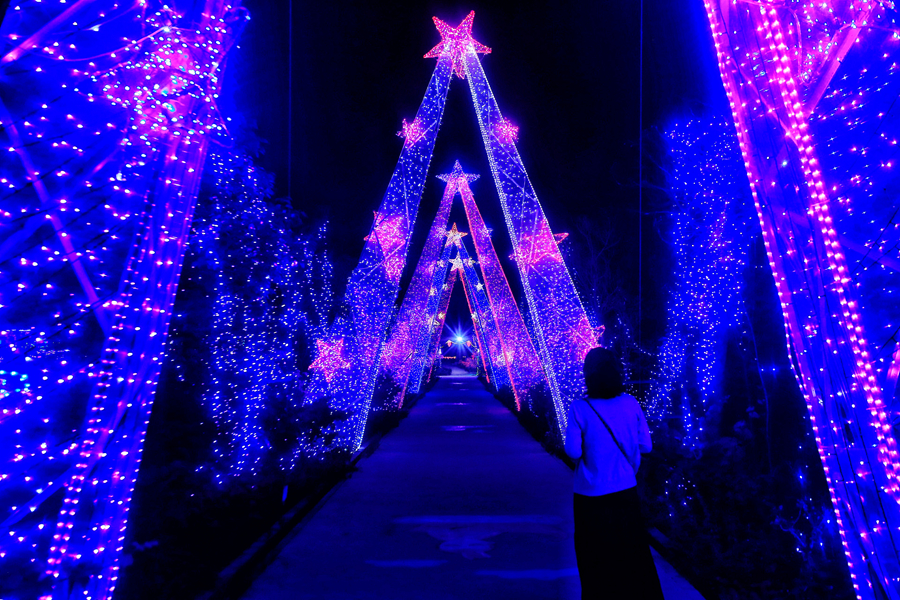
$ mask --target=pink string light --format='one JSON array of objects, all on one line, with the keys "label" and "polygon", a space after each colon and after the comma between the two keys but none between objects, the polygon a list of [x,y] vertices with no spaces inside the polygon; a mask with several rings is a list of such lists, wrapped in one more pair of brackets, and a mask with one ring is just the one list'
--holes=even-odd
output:
[{"label": "pink string light", "polygon": [[[775,6],[734,3],[719,5],[706,1],[706,7],[721,74],[734,119],[739,142],[782,307],[794,370],[803,392],[826,477],[853,585],[858,598],[900,598],[900,561],[897,553],[900,525],[897,449],[863,332],[860,308],[854,293],[843,247],[836,231],[826,177],[816,152],[817,141],[807,121],[836,73],[837,64],[855,46],[860,34],[832,24],[842,22],[853,28],[868,25],[881,14],[869,2],[833,9],[805,6],[806,24],[829,23],[826,27],[806,26]],[[812,48],[815,59],[805,55]]]}]

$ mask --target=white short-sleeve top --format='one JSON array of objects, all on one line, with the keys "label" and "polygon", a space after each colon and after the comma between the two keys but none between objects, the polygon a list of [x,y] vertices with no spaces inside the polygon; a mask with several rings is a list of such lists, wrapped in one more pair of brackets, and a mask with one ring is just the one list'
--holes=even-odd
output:
[{"label": "white short-sleeve top", "polygon": [[[574,482],[574,493],[590,496],[597,496],[624,490],[636,486],[636,474],[640,465],[641,453],[651,452],[652,444],[649,429],[639,403],[634,397],[624,394],[612,399],[599,399],[589,398],[574,401],[569,411],[566,432],[565,451],[572,458],[577,460]],[[624,450],[623,454],[594,410],[601,415]]]}]

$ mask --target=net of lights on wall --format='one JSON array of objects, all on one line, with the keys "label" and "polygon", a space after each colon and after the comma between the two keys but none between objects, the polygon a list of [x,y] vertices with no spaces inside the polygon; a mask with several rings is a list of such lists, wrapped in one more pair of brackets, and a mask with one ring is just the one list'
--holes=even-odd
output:
[{"label": "net of lights on wall", "polygon": [[157,2],[100,2],[11,3],[0,27],[3,101],[0,105],[0,136],[6,157],[0,165],[2,208],[0,223],[0,320],[3,414],[0,420],[0,446],[6,454],[0,480],[0,519],[9,533],[0,544],[0,561],[21,576],[23,593],[44,598],[109,598],[115,590],[132,493],[137,475],[201,173],[209,143],[227,136],[215,105],[226,57],[249,15],[235,3],[209,0],[202,11],[184,11]]},{"label": "net of lights on wall", "polygon": [[896,301],[898,230],[896,200],[897,97],[898,26],[891,6],[873,2],[782,5],[705,1],[706,9],[720,72],[732,113],[736,135],[781,303],[791,364],[804,396],[854,588],[859,599],[900,598],[900,470],[891,414],[900,364]]},{"label": "net of lights on wall", "polygon": [[[302,385],[304,359],[315,352],[315,340],[322,336],[331,306],[331,264],[325,251],[326,223],[312,233],[298,231],[299,219],[291,207],[272,200],[272,177],[257,167],[250,158],[238,150],[223,150],[210,154],[205,169],[212,188],[209,198],[200,204],[192,226],[192,239],[179,294],[179,312],[173,325],[172,342],[199,329],[210,354],[207,363],[190,366],[204,373],[200,400],[216,433],[212,443],[213,463],[200,465],[200,470],[209,469],[214,480],[221,485],[232,479],[257,475],[277,462],[280,470],[291,471],[301,457],[311,458],[325,450],[316,438],[312,443],[296,438],[288,450],[285,443],[273,443],[272,425],[266,423],[266,415],[279,414],[278,423],[289,423],[303,402]],[[197,315],[196,311],[209,315],[208,321]],[[198,287],[196,299],[189,292]]]},{"label": "net of lights on wall", "polygon": [[[314,375],[308,388],[312,397],[329,397],[332,407],[352,415],[335,431],[341,444],[354,449],[362,442],[383,349],[391,360],[406,361],[406,354],[382,340],[390,323],[409,244],[451,79],[454,75],[468,81],[479,124],[512,243],[530,314],[534,315],[535,353],[507,349],[501,358],[511,370],[519,369],[524,373],[521,383],[510,373],[517,398],[526,394],[544,377],[554,406],[555,430],[564,431],[567,406],[584,392],[582,361],[587,351],[596,345],[596,333],[589,322],[516,147],[518,128],[502,116],[478,57],[491,51],[472,37],[474,10],[455,28],[435,17],[434,21],[442,41],[425,55],[438,61],[417,114],[402,123],[403,148],[386,193],[379,208],[358,266],[351,275],[334,325],[321,341],[320,354],[310,368]],[[490,259],[478,232],[485,227],[474,220],[466,200],[467,181],[461,179],[459,184],[486,282],[504,276]],[[522,317],[510,298],[491,298],[494,319],[501,332],[510,317],[514,329]],[[417,390],[421,381],[416,360],[408,389]],[[426,249],[433,254],[439,236],[433,228]],[[420,343],[409,358],[426,354],[427,344]],[[414,325],[419,317],[401,308],[401,314]],[[416,268],[417,284],[430,279]],[[425,264],[425,272],[430,268],[430,256]],[[399,375],[404,379],[406,365]]]},{"label": "net of lights on wall", "polygon": [[671,161],[670,180],[673,204],[672,241],[675,257],[673,280],[667,308],[667,331],[660,348],[648,406],[650,417],[656,419],[675,414],[681,415],[683,444],[693,448],[703,443],[704,418],[710,405],[721,395],[727,333],[743,324],[743,273],[751,240],[758,232],[741,159],[730,120],[718,119],[710,121],[693,120],[674,126],[665,134]]}]

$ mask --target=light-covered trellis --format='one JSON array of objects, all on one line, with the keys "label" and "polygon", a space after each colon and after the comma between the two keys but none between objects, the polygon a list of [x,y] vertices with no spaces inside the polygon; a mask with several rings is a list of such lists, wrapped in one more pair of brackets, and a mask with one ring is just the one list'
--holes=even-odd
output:
[{"label": "light-covered trellis", "polygon": [[[897,241],[895,154],[897,139],[897,27],[892,10],[877,2],[800,2],[787,4],[705,0],[713,42],[784,316],[789,353],[796,376],[805,397],[854,588],[859,598],[900,598],[900,487],[897,448],[884,387],[892,392],[890,358],[897,339],[883,328],[885,312],[897,318],[896,302],[886,307],[883,298],[897,290],[873,273],[886,273],[897,264],[890,255]],[[879,208],[876,197],[889,204]],[[870,283],[880,278],[881,288]],[[869,341],[865,328],[877,341]]]}]

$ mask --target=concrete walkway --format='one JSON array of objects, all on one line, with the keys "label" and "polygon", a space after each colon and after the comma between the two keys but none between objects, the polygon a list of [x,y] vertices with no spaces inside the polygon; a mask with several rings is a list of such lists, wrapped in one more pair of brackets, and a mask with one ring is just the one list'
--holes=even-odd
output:
[{"label": "concrete walkway", "polygon": [[[344,481],[282,546],[277,556],[244,597],[248,600],[311,599],[359,600],[552,599],[576,600],[580,595],[572,538],[571,471],[559,460],[547,454],[504,408],[473,377],[445,377],[421,400],[397,429],[386,436],[373,455],[358,462],[359,471]],[[657,555],[657,563],[667,600],[702,600],[701,596]]]}]

